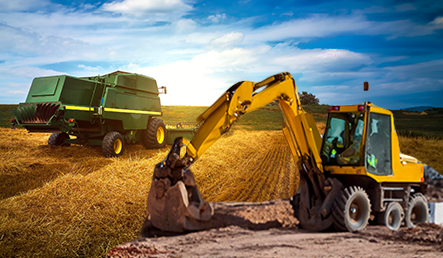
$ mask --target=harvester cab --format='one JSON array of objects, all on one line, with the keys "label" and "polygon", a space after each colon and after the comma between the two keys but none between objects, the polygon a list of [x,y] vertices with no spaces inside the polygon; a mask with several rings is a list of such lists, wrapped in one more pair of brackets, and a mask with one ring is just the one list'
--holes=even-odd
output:
[{"label": "harvester cab", "polygon": [[186,155],[179,155],[177,151],[171,151],[166,159],[155,167],[152,185],[148,197],[148,218],[154,227],[167,231],[184,232],[205,229],[210,222],[212,210],[200,195],[189,167],[244,114],[252,111],[273,101],[277,101],[282,111],[284,119],[283,133],[288,143],[298,169],[295,173],[300,173],[299,190],[291,200],[295,216],[299,219],[301,227],[312,231],[334,230],[356,232],[365,228],[372,214],[375,222],[385,225],[392,230],[398,230],[403,220],[409,228],[419,222],[428,221],[428,210],[426,200],[423,195],[426,191],[423,173],[423,164],[411,157],[400,154],[398,139],[394,125],[392,113],[388,110],[380,108],[368,102],[358,105],[333,106],[329,108],[326,130],[322,139],[312,116],[303,110],[294,80],[290,73],[281,73],[270,77],[258,83],[245,81],[234,84],[210,107],[197,118],[200,126],[191,142],[178,138],[172,148],[186,147]]}]

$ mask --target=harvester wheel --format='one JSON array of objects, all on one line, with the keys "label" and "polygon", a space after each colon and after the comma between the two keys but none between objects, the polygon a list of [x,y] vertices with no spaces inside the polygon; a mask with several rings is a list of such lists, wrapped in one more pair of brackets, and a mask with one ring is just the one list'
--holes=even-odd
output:
[{"label": "harvester wheel", "polygon": [[367,226],[370,215],[371,208],[370,201],[365,191],[361,187],[357,186],[350,186],[350,187],[343,189],[338,197],[335,201],[335,206],[332,213],[334,220],[334,228],[339,231],[346,231],[355,232],[363,230]]},{"label": "harvester wheel", "polygon": [[389,203],[385,211],[379,215],[380,217],[380,224],[384,225],[390,229],[391,230],[395,231],[399,229],[401,225],[401,223],[404,217],[404,211],[400,203],[396,202],[392,202],[390,203]]},{"label": "harvester wheel", "polygon": [[147,128],[144,134],[143,141],[145,148],[150,149],[156,149],[165,147],[166,143],[166,127],[164,123],[161,119],[157,118],[153,118],[149,120]]},{"label": "harvester wheel", "polygon": [[113,157],[118,157],[122,155],[124,150],[124,143],[123,138],[121,134],[117,132],[108,132],[110,133],[106,134],[103,140],[102,145],[102,150],[103,154],[106,158]]},{"label": "harvester wheel", "polygon": [[414,227],[417,223],[424,222],[428,222],[429,218],[429,212],[426,198],[420,193],[418,193],[413,196],[412,196],[410,200],[408,209],[406,213],[405,220],[406,225],[409,229],[410,228]]},{"label": "harvester wheel", "polygon": [[69,143],[65,143],[64,141],[70,139],[69,135],[67,133],[63,132],[61,133],[52,133],[48,139],[48,145],[59,146],[70,146],[70,144]]}]

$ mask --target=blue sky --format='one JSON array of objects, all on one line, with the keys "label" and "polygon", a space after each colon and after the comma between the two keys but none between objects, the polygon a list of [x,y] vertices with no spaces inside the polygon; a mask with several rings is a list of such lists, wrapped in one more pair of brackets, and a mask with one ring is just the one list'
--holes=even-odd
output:
[{"label": "blue sky", "polygon": [[[228,1],[168,0],[115,0],[105,1],[83,0],[66,1],[60,0],[0,0],[0,104],[15,104],[25,101],[32,79],[36,77],[66,74],[77,76],[89,76],[108,73],[118,70],[138,73],[154,77],[160,86],[167,86],[169,94],[160,96],[164,105],[210,105],[231,85],[241,80],[259,81],[273,74],[285,71],[291,72],[296,80],[299,91],[307,91],[317,95],[323,104],[355,104],[368,101],[385,108],[394,109],[425,105],[443,107],[443,2],[432,0],[408,1],[318,1],[311,0],[289,1],[260,1],[250,0]],[[362,91],[364,81],[369,81],[370,89],[367,93]]]}]

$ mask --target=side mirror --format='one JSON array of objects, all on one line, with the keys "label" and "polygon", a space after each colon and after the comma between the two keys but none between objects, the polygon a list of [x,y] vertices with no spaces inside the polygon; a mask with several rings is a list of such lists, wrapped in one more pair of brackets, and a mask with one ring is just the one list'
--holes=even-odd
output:
[{"label": "side mirror", "polygon": [[369,87],[369,83],[368,82],[364,82],[364,91],[368,91]]}]

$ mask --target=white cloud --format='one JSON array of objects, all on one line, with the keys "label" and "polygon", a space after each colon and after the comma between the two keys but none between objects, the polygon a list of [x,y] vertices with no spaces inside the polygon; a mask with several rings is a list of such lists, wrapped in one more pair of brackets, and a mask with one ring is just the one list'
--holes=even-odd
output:
[{"label": "white cloud", "polygon": [[22,95],[27,94],[27,92],[23,90],[11,90],[7,91],[8,94],[17,95]]},{"label": "white cloud", "polygon": [[[352,91],[365,80],[376,78],[373,85],[387,91],[392,80],[411,81],[409,91],[419,90],[414,85],[442,85],[437,79],[441,78],[443,63],[439,62],[409,66],[381,68],[377,67],[384,62],[394,62],[408,57],[402,56],[383,57],[377,54],[366,54],[343,49],[302,49],[297,47],[298,43],[321,37],[333,37],[337,35],[383,35],[393,38],[432,34],[443,26],[443,17],[438,17],[428,24],[418,24],[406,19],[387,22],[371,21],[361,13],[354,12],[350,15],[313,15],[307,18],[293,18],[281,23],[277,22],[261,27],[256,26],[263,21],[258,17],[237,18],[229,17],[236,22],[226,23],[227,14],[191,16],[193,8],[189,1],[169,0],[140,1],[136,0],[106,2],[100,7],[82,4],[80,9],[62,7],[53,12],[22,12],[14,7],[7,7],[13,11],[1,13],[0,34],[0,48],[8,51],[0,51],[0,74],[5,82],[2,90],[8,86],[12,93],[20,94],[26,89],[24,81],[40,76],[62,74],[59,72],[36,68],[59,63],[69,63],[70,67],[77,67],[76,71],[70,71],[78,76],[91,72],[103,74],[117,70],[142,73],[156,78],[160,85],[168,85],[168,95],[162,98],[165,104],[200,105],[209,105],[226,89],[239,80],[261,80],[275,73],[285,71],[293,72],[302,91],[313,85],[328,84],[333,89],[310,87],[325,96],[341,96],[348,91]],[[393,11],[394,6],[388,10],[374,7],[373,12]],[[405,11],[412,6],[401,6],[396,9]],[[421,80],[420,75],[431,78],[431,81]],[[14,81],[13,77],[21,77],[22,81]]]},{"label": "white cloud", "polygon": [[312,15],[311,17],[302,19],[294,19],[282,23],[265,26],[259,28],[251,31],[246,36],[245,40],[249,42],[260,41],[274,41],[285,40],[293,38],[306,38],[325,37],[342,34],[351,35],[387,35],[389,40],[400,37],[413,37],[433,34],[437,30],[443,28],[441,18],[436,18],[433,22],[424,25],[415,23],[410,20],[380,21],[371,21],[357,12],[356,14],[348,15],[331,16],[327,15]]},{"label": "white cloud", "polygon": [[142,0],[125,0],[121,2],[115,1],[110,3],[106,3],[102,5],[103,10],[126,15],[133,16],[140,18],[146,18],[151,15],[157,15],[158,18],[162,17],[166,17],[165,14],[173,13],[182,15],[192,10],[193,8],[191,5],[187,4],[180,0],[148,0],[150,1]]},{"label": "white cloud", "polygon": [[79,67],[77,68],[81,68],[87,71],[97,71],[102,70],[104,69],[100,66],[93,67],[91,66],[86,66],[82,64],[77,66]]},{"label": "white cloud", "polygon": [[224,14],[220,14],[212,15],[208,16],[208,19],[214,23],[219,23],[220,21],[225,19],[226,18],[226,14],[222,13]]},{"label": "white cloud", "polygon": [[438,16],[440,17],[436,17],[432,22],[430,22],[431,25],[435,25],[439,26],[443,25],[443,16]]},{"label": "white cloud", "polygon": [[53,70],[42,69],[37,67],[26,66],[8,67],[4,66],[0,66],[0,77],[5,78],[10,77],[24,78],[28,80],[36,77],[49,76],[62,74],[62,72],[58,72]]},{"label": "white cloud", "polygon": [[[338,79],[346,79],[369,76],[366,72],[355,72],[348,70],[359,66],[363,63],[370,62],[370,58],[355,52],[332,49],[326,49],[306,50],[283,44],[273,47],[265,45],[255,47],[233,48],[222,50],[212,50],[199,54],[187,61],[180,61],[158,66],[134,66],[130,70],[154,77],[160,86],[164,85],[168,87],[168,95],[162,97],[162,103],[168,105],[210,105],[227,89],[236,82],[244,80],[259,81],[275,73],[286,71],[303,74],[299,85],[303,85],[303,81],[319,81],[314,78],[330,79],[334,76]],[[342,85],[336,85],[329,88],[339,92],[345,92],[352,86]],[[338,66],[337,64],[344,64],[339,72],[332,73],[327,70],[331,67]],[[323,91],[319,87],[311,90]],[[301,62],[303,66],[292,65]],[[287,60],[286,55],[292,57]],[[304,90],[303,86],[298,90]]]},{"label": "white cloud", "polygon": [[158,86],[166,86],[168,94],[161,96],[162,105],[183,105],[206,106],[211,104],[222,94],[223,90],[216,90],[218,89],[227,87],[222,80],[213,76],[211,69],[209,69],[202,65],[193,61],[178,61],[176,62],[154,67],[141,68],[135,71],[142,74],[156,78]]},{"label": "white cloud", "polygon": [[33,10],[39,8],[44,7],[50,4],[50,1],[46,0],[33,1],[27,0],[1,0],[0,3],[0,13],[6,12],[17,11],[24,11]]},{"label": "white cloud", "polygon": [[441,79],[443,72],[443,59],[438,59],[440,60],[435,60],[408,65],[393,66],[382,68],[387,71],[386,77],[397,80],[399,79],[403,79],[405,80],[415,78],[419,79],[422,78],[426,78]]},{"label": "white cloud", "polygon": [[279,16],[287,16],[292,17],[293,16],[293,12],[291,11],[289,12],[283,13]]},{"label": "white cloud", "polygon": [[295,19],[279,24],[270,25],[258,28],[247,35],[246,39],[253,41],[258,40],[266,40],[270,41],[279,40],[283,40],[291,38],[308,37],[323,37],[336,34],[348,32],[364,32],[371,26],[371,22],[369,22],[362,16],[357,15],[345,16],[341,16],[313,15],[312,17],[303,19]]},{"label": "white cloud", "polygon": [[197,25],[197,23],[191,19],[181,19],[177,21],[175,25],[176,27],[176,32],[180,33],[185,32],[190,32],[196,29]]},{"label": "white cloud", "polygon": [[259,47],[251,48],[234,48],[221,51],[212,50],[203,54],[198,55],[192,60],[197,64],[220,71],[225,70],[251,70],[258,61],[260,61],[260,58],[269,51],[271,47],[264,45]]},{"label": "white cloud", "polygon": [[276,57],[272,61],[273,64],[277,64],[289,68],[291,71],[304,73],[302,79],[300,80],[315,81],[320,77],[326,79],[343,79],[347,77],[352,77],[357,74],[354,72],[349,72],[349,69],[363,65],[368,65],[372,63],[370,57],[364,54],[353,52],[348,50],[334,49],[307,49],[303,50],[294,48],[291,51]]},{"label": "white cloud", "polygon": [[217,47],[225,47],[234,45],[242,43],[244,38],[244,34],[239,32],[231,32],[229,33],[224,35],[220,37],[213,39],[210,41],[210,45]]}]

